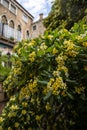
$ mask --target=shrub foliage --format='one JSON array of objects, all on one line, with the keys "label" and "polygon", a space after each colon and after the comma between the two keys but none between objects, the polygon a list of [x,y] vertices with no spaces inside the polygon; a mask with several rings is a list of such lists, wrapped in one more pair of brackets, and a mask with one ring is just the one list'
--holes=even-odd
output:
[{"label": "shrub foliage", "polygon": [[59,30],[61,31],[56,30],[52,32],[48,33],[41,37],[28,41],[23,41],[16,45],[14,49],[17,55],[16,61],[9,75],[3,84],[4,91],[6,92],[9,98],[9,101],[4,109],[0,118],[0,130],[15,130],[13,129],[22,130],[78,130],[82,130],[87,128],[87,30],[87,24],[83,24],[83,21],[78,24],[74,24],[76,25],[69,31],[65,29]]},{"label": "shrub foliage", "polygon": [[49,29],[53,30],[57,28],[64,28],[64,27],[69,30],[73,26],[75,22],[77,22],[83,18],[83,17],[87,15],[87,0],[54,0],[51,11],[48,16],[44,21],[44,24],[49,31]]}]

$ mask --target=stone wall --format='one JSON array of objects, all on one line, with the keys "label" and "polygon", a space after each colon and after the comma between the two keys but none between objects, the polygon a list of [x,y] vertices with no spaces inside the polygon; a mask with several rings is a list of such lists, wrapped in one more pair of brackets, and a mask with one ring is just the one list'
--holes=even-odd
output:
[{"label": "stone wall", "polygon": [[44,33],[46,29],[43,24],[43,14],[40,14],[39,16],[39,20],[35,22],[33,22],[31,28],[32,26],[31,31],[31,38],[34,38],[44,34]]}]

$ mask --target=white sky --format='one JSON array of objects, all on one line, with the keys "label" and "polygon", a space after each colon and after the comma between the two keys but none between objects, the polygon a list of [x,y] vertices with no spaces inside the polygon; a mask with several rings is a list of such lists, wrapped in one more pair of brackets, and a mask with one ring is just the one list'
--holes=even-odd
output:
[{"label": "white sky", "polygon": [[27,11],[28,9],[28,12],[32,14],[35,18],[34,21],[35,19],[35,21],[39,19],[39,14],[42,13],[44,14],[44,17],[46,17],[50,11],[52,3],[52,1],[55,1],[53,0],[17,0]]}]

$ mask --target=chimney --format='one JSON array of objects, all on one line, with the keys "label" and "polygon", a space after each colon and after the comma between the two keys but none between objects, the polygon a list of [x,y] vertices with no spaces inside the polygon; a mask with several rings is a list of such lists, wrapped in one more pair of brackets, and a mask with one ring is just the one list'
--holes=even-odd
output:
[{"label": "chimney", "polygon": [[43,18],[43,13],[42,13],[40,14],[39,15],[41,21]]}]

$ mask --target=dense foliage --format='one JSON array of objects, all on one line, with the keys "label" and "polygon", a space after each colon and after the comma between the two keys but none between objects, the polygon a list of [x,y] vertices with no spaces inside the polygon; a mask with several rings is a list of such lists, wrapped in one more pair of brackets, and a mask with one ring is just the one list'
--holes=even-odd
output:
[{"label": "dense foliage", "polygon": [[9,75],[3,84],[4,90],[6,92],[10,99],[3,111],[0,120],[0,130],[16,130],[14,129],[21,130],[87,130],[87,24],[82,22],[79,23],[74,25],[74,27],[69,31],[65,29],[59,30],[61,31],[55,30],[49,34],[47,33],[43,36],[33,40],[29,41],[23,41],[19,43],[19,44],[15,46],[15,51],[17,55],[16,61]]},{"label": "dense foliage", "polygon": [[49,29],[53,30],[57,28],[65,28],[69,30],[74,24],[74,23],[79,21],[80,20],[85,16],[87,15],[87,0],[55,0],[55,2],[53,4],[51,11],[46,19],[45,18],[44,24],[49,31]]},{"label": "dense foliage", "polygon": [[1,52],[0,55],[0,82],[3,82],[8,75],[9,71],[10,72],[12,64],[14,58],[13,57],[15,56],[11,56],[9,53],[1,55],[3,54]]}]

